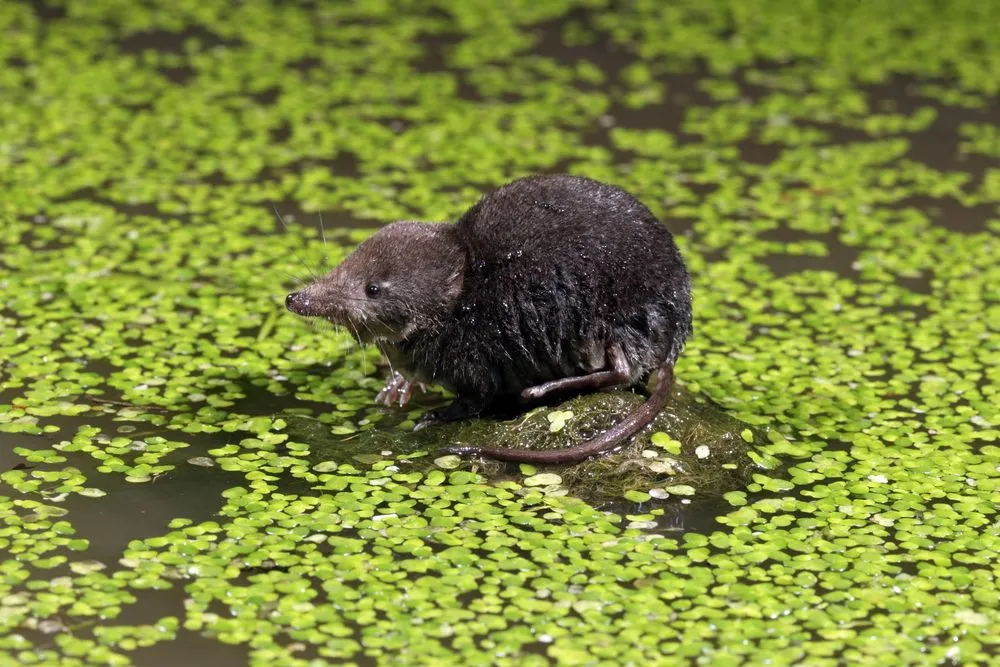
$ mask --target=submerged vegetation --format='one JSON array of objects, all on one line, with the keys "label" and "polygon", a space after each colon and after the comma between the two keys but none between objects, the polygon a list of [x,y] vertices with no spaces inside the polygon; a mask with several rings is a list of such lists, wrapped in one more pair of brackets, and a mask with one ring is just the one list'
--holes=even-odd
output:
[{"label": "submerged vegetation", "polygon": [[[373,2],[5,0],[0,5],[0,576],[0,665],[172,665],[184,659],[251,665],[364,664],[981,664],[997,657],[1000,640],[1000,397],[1000,41],[1000,4],[964,0],[899,3],[847,0],[820,2],[605,0]],[[374,406],[383,377],[376,349],[358,349],[345,333],[308,325],[283,311],[281,300],[295,279],[334,263],[376,226],[395,219],[453,220],[487,188],[538,171],[566,171],[616,183],[635,193],[675,231],[695,281],[695,332],[676,369],[691,409],[725,408],[728,476],[709,491],[674,475],[670,456],[711,461],[722,449],[678,432],[670,415],[624,459],[647,463],[624,470],[611,458],[570,469],[495,468],[440,455],[428,430],[402,436],[438,394],[424,396],[407,412]],[[547,438],[573,438],[586,423],[584,403],[521,416]]]}]

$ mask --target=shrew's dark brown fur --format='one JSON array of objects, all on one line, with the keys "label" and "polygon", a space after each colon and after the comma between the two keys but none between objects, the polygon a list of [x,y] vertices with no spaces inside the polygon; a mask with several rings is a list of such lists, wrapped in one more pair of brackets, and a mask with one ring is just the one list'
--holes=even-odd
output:
[{"label": "shrew's dark brown fur", "polygon": [[581,177],[556,175],[521,178],[483,197],[454,224],[402,222],[388,225],[364,242],[335,269],[305,289],[287,296],[288,309],[301,315],[323,317],[349,328],[360,342],[378,342],[398,371],[378,398],[384,402],[406,403],[412,382],[436,382],[455,392],[456,399],[437,419],[459,419],[480,414],[502,399],[536,400],[552,392],[636,384],[657,370],[655,389],[645,403],[612,429],[588,442],[562,450],[541,451],[500,448],[462,447],[452,451],[514,461],[561,463],[578,461],[619,447],[651,421],[669,397],[673,365],[692,329],[690,279],[672,236],[644,205],[620,188]]}]

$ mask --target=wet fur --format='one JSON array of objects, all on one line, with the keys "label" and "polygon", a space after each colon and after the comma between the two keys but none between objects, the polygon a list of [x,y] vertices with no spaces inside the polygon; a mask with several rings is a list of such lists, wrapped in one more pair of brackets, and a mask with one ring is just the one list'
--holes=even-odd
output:
[{"label": "wet fur", "polygon": [[558,378],[591,373],[605,367],[604,349],[618,343],[633,367],[633,383],[664,362],[673,363],[691,332],[690,280],[671,235],[640,202],[620,188],[577,177],[547,176],[520,179],[482,198],[458,221],[454,231],[465,251],[464,284],[451,317],[430,328],[418,330],[396,345],[412,372],[448,386],[464,397],[473,397],[484,408],[499,396],[517,394],[525,388]]},{"label": "wet fur", "polygon": [[[608,366],[607,349],[617,345],[628,362],[631,384],[645,379],[654,369],[670,369],[692,331],[690,279],[671,235],[646,207],[622,189],[585,178],[557,175],[521,178],[483,197],[454,224],[401,222],[387,226],[368,239],[329,274],[287,299],[291,310],[349,325],[359,340],[379,343],[393,364],[413,381],[436,382],[454,391],[458,398],[443,417],[455,419],[480,414],[498,401],[520,395],[522,390],[552,380],[596,372]],[[383,285],[377,298],[367,298],[364,288],[371,283]]]}]

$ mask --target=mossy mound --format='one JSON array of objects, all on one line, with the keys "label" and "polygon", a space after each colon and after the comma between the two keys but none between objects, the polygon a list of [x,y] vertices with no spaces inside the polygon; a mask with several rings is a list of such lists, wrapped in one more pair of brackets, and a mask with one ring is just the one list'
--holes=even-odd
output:
[{"label": "mossy mound", "polygon": [[[557,469],[563,482],[574,495],[587,498],[621,497],[626,491],[640,491],[684,484],[706,494],[717,494],[745,485],[749,478],[748,471],[756,466],[747,455],[748,444],[740,435],[750,427],[704,399],[698,400],[687,391],[677,388],[671,400],[650,426],[617,451],[569,466],[545,466]],[[473,444],[544,450],[562,448],[588,440],[615,424],[644,401],[640,395],[623,392],[604,392],[579,396],[557,406],[532,410],[524,416],[501,422],[477,420],[465,424],[441,425],[439,441],[457,445]],[[499,463],[483,459],[475,463],[491,477],[509,467]]]},{"label": "mossy mound", "polygon": [[[717,495],[746,486],[752,472],[762,470],[762,456],[747,456],[755,436],[761,444],[760,433],[707,400],[676,385],[670,401],[650,426],[618,450],[577,464],[544,466],[560,476],[556,485],[576,496],[597,502],[623,498],[627,492],[653,492],[653,496],[663,500],[671,495],[663,487],[683,488],[683,495]],[[635,393],[616,391],[579,395],[559,405],[535,408],[508,419],[485,418],[435,424],[419,430],[404,428],[368,430],[349,436],[330,435],[329,428],[314,419],[285,415],[291,437],[311,444],[314,460],[350,460],[368,464],[404,457],[420,469],[434,465],[470,467],[493,480],[524,478],[523,471],[532,471],[536,466],[517,466],[479,457],[464,462],[444,451],[448,446],[472,444],[541,450],[562,448],[585,441],[613,425],[642,403],[645,398]]]}]

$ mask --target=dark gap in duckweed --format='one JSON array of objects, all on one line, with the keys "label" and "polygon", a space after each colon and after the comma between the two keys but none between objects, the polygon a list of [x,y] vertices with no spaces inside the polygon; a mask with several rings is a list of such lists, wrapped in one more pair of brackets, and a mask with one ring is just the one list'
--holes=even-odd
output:
[{"label": "dark gap in duckweed", "polygon": [[622,499],[610,500],[601,500],[597,497],[584,497],[597,509],[619,516],[642,515],[654,510],[660,513],[650,520],[642,529],[648,533],[669,536],[689,533],[708,534],[723,527],[716,519],[730,510],[731,504],[721,496],[708,494],[694,499],[675,498],[667,500],[651,500],[641,503],[630,502]]},{"label": "dark gap in duckweed", "polygon": [[[291,125],[286,122],[282,122],[277,127],[270,129],[268,135],[271,143],[278,144],[282,144],[286,142],[291,138],[293,130]],[[273,179],[266,178],[259,176],[262,180],[271,180]],[[266,172],[269,168],[265,167]]]},{"label": "dark gap in duckweed", "polygon": [[942,171],[964,171],[980,175],[985,169],[997,165],[997,161],[985,156],[964,153],[959,149],[962,142],[961,126],[968,123],[990,123],[1000,109],[1000,95],[985,96],[982,107],[964,107],[944,104],[926,93],[926,86],[937,86],[943,83],[939,78],[920,79],[912,75],[897,74],[889,77],[887,82],[859,87],[867,93],[875,110],[892,113],[913,114],[927,106],[936,112],[936,117],[929,127],[921,131],[907,134],[910,144],[908,156],[917,161]]},{"label": "dark gap in duckweed", "polygon": [[[268,202],[267,209],[274,220],[275,232],[283,235],[296,228],[307,229],[322,244],[322,235],[326,235],[327,243],[339,242],[342,246],[346,242],[344,229],[366,235],[376,232],[381,226],[377,221],[363,219],[349,212],[338,210],[306,211],[301,208],[301,203],[291,200]],[[300,269],[309,269],[303,265]]]},{"label": "dark gap in duckweed", "polygon": [[183,86],[189,83],[198,73],[195,68],[188,66],[178,66],[174,67],[163,66],[156,68],[159,73],[172,83]]},{"label": "dark gap in duckweed", "polygon": [[380,123],[396,134],[401,134],[411,128],[413,124],[405,119],[392,117],[380,118]]},{"label": "dark gap in duckweed", "polygon": [[318,158],[312,158],[298,162],[294,162],[284,166],[283,170],[294,173],[298,171],[319,167],[326,169],[330,174],[340,177],[356,179],[362,177],[361,163],[357,155],[349,151],[341,151],[326,159]]},{"label": "dark gap in duckweed", "polygon": [[800,76],[793,78],[787,75],[799,73],[804,63],[800,62],[793,63],[761,60],[748,67],[740,67],[728,77],[723,77],[721,81],[729,80],[737,82],[741,96],[755,102],[760,101],[776,91],[789,90],[802,91],[806,89],[807,85]]},{"label": "dark gap in duckweed", "polygon": [[[410,66],[420,73],[452,72],[451,67],[448,61],[450,52],[465,39],[465,35],[453,32],[443,32],[437,33],[423,32],[413,42],[421,48],[422,54],[417,60],[411,62]],[[429,8],[429,11],[435,11],[437,8]]]},{"label": "dark gap in duckweed", "polygon": [[[920,163],[945,172],[957,172],[970,174],[970,184],[980,180],[986,171],[1000,166],[1000,160],[994,157],[965,153],[961,150],[960,142],[949,132],[943,130],[933,133],[924,132],[908,135],[910,146],[908,157]],[[942,123],[943,113],[937,122]]]},{"label": "dark gap in duckweed", "polygon": [[73,241],[69,235],[64,235],[65,240],[51,237],[46,238],[41,235],[48,234],[48,230],[35,230],[29,229],[24,232],[17,241],[20,245],[29,247],[33,250],[41,252],[56,252],[65,250],[73,245]]},{"label": "dark gap in duckweed", "polygon": [[744,139],[738,145],[742,162],[765,166],[771,164],[780,156],[784,148],[781,144],[775,143],[764,143],[751,139]]},{"label": "dark gap in duckweed", "polygon": [[[278,645],[285,649],[288,655],[292,656],[297,660],[307,661],[317,664],[330,664],[330,660],[318,646],[304,642],[296,638],[297,632],[291,630],[276,637]],[[378,657],[382,654],[376,649],[366,649],[361,655],[353,659],[351,664],[360,667],[372,667],[379,664]],[[359,628],[350,638],[361,645],[364,638]]]},{"label": "dark gap in duckweed", "polygon": [[67,17],[67,11],[65,7],[61,6],[62,3],[54,3],[43,0],[30,0],[29,4],[34,11],[35,15],[45,23],[57,22]]},{"label": "dark gap in duckweed", "polygon": [[321,58],[310,56],[300,58],[286,63],[286,67],[305,73],[308,73],[316,69],[322,68],[324,62]]},{"label": "dark gap in duckweed", "polygon": [[144,202],[121,202],[100,194],[100,190],[110,185],[107,181],[100,185],[81,189],[52,200],[54,204],[65,204],[77,202],[91,202],[105,206],[129,218],[141,216],[152,218],[161,218],[165,217],[157,204]]},{"label": "dark gap in duckweed", "polygon": [[853,278],[857,275],[856,263],[859,253],[858,248],[843,243],[839,232],[835,231],[822,234],[806,233],[784,227],[780,227],[757,234],[758,238],[784,243],[794,243],[805,240],[821,242],[826,250],[824,255],[804,254],[795,254],[784,252],[773,252],[762,257],[762,261],[776,276],[781,277],[804,271],[830,271],[842,277]]},{"label": "dark gap in duckweed", "polygon": [[453,68],[448,62],[450,52],[463,41],[464,37],[453,33],[423,33],[413,41],[423,49],[423,55],[418,60],[410,62],[410,67],[419,74],[445,74],[451,76],[456,83],[455,94],[455,99],[466,102],[487,102],[476,86],[469,81],[466,73],[461,69]]},{"label": "dark gap in duckweed", "polygon": [[[172,463],[175,468],[147,483],[128,483],[114,475],[86,472],[89,480],[107,493],[105,497],[72,499],[64,503],[77,530],[77,536],[91,540],[91,545],[84,554],[107,564],[113,570],[118,568],[117,559],[131,541],[145,539],[163,534],[171,520],[180,516],[198,523],[216,517],[221,506],[221,492],[240,482],[238,477],[215,466],[208,467],[163,459],[163,463]],[[184,437],[171,436],[189,443],[178,458],[204,456],[207,450],[227,444],[232,440],[215,434],[178,434]],[[213,498],[220,499],[215,502],[207,502]]]},{"label": "dark gap in duckweed", "polygon": [[[608,114],[614,121],[615,126],[633,129],[656,129],[668,131],[675,135],[680,145],[697,141],[696,137],[683,129],[688,110],[694,107],[712,108],[717,104],[698,84],[707,75],[707,69],[703,63],[697,61],[686,71],[667,71],[653,75],[652,82],[663,87],[665,91],[662,100],[647,103],[631,102],[620,92],[611,96],[611,105]],[[613,82],[619,86],[621,82]]]},{"label": "dark gap in duckweed", "polygon": [[892,207],[901,210],[913,209],[925,214],[933,223],[953,231],[965,234],[978,234],[986,231],[988,222],[1000,221],[1000,203],[982,203],[969,206],[952,197],[936,197],[929,195],[918,194],[909,196],[892,204]]},{"label": "dark gap in duckweed", "polygon": [[952,119],[959,118],[984,120],[981,109],[943,104],[925,91],[928,86],[935,87],[945,84],[948,80],[937,77],[918,77],[912,74],[891,74],[878,83],[863,83],[858,86],[859,91],[865,94],[874,110],[878,112],[896,112],[909,115],[927,106],[933,106],[938,113],[945,111],[950,114]]},{"label": "dark gap in duckweed", "polygon": [[533,47],[533,53],[551,58],[563,66],[576,67],[581,61],[585,61],[596,67],[603,73],[605,85],[619,83],[621,72],[628,66],[637,62],[638,58],[634,52],[624,46],[613,41],[608,34],[592,26],[591,16],[582,6],[572,9],[561,17],[540,23],[533,27],[532,33],[538,37]]},{"label": "dark gap in duckweed", "polygon": [[56,639],[60,633],[86,633],[99,622],[93,619],[73,624],[69,626],[60,620],[45,619],[39,623],[37,628],[18,628],[18,634],[29,640],[36,651],[51,651],[57,647]]},{"label": "dark gap in duckweed", "polygon": [[824,137],[813,144],[817,150],[825,146],[840,146],[852,144],[864,144],[871,140],[872,136],[868,132],[861,128],[846,126],[834,121],[805,120],[801,119],[791,123],[799,128],[818,130]]},{"label": "dark gap in duckweed", "polygon": [[282,89],[277,86],[271,86],[262,91],[249,95],[249,99],[253,100],[255,103],[261,106],[271,106],[278,100],[282,93]]},{"label": "dark gap in duckweed", "polygon": [[[244,397],[234,401],[228,408],[231,413],[258,416],[278,415],[287,410],[301,410],[317,416],[333,410],[333,406],[329,403],[295,397],[296,386],[285,383],[289,393],[282,396],[276,395],[268,388],[254,384],[251,379],[242,378],[235,381]],[[339,370],[335,367],[314,367],[310,369],[301,369],[315,376],[319,376],[335,373]],[[374,398],[377,391],[372,391],[371,404],[374,408]],[[357,412],[362,415],[369,408],[366,406]],[[337,400],[337,396],[331,395],[330,400]]]},{"label": "dark gap in duckweed", "polygon": [[[586,144],[610,149],[620,163],[628,163],[627,154],[614,148],[606,131],[615,126],[640,129],[654,128],[670,130],[679,134],[686,108],[699,104],[711,104],[711,99],[697,85],[707,71],[702,62],[695,62],[691,72],[657,71],[653,83],[666,89],[666,99],[658,103],[626,102],[627,89],[622,88],[622,73],[628,66],[640,63],[637,56],[600,32],[592,43],[567,45],[565,33],[567,27],[587,15],[578,7],[565,16],[535,25],[532,32],[538,37],[529,54],[550,58],[565,66],[576,67],[583,63],[597,67],[602,73],[603,82],[598,85],[609,93],[610,108],[595,127],[583,131],[582,136]],[[457,96],[460,100],[511,103],[517,101],[519,97],[507,94],[487,99],[457,71],[449,68],[443,55],[462,41],[449,35],[430,35],[421,39],[430,56],[424,58],[417,67],[418,71],[429,73],[443,71],[453,74],[458,82]],[[549,171],[562,172],[573,162],[568,160],[560,163]]]},{"label": "dark gap in duckweed", "polygon": [[693,192],[693,194],[701,200],[705,199],[719,188],[718,184],[707,182],[694,182],[689,180],[684,183],[686,187]]},{"label": "dark gap in duckweed", "polygon": [[135,590],[137,600],[127,606],[130,621],[136,624],[154,624],[163,617],[177,616],[183,613],[183,606],[184,600],[182,587],[177,586],[163,589],[146,589],[141,591]]},{"label": "dark gap in duckweed", "polygon": [[177,32],[160,29],[145,30],[129,34],[118,42],[120,48],[127,53],[140,54],[145,51],[150,50],[167,53],[182,54],[192,51],[196,52],[210,49],[221,46],[232,47],[244,46],[242,40],[224,38],[198,25],[188,25],[182,32]]},{"label": "dark gap in duckweed", "polygon": [[[83,429],[93,427],[100,430],[94,441],[98,445],[111,438],[123,437],[131,441],[130,451],[121,457],[127,462],[143,455],[145,438],[156,435],[182,443],[182,447],[158,459],[159,463],[174,467],[162,473],[171,477],[178,475],[180,479],[171,479],[170,489],[187,488],[193,492],[189,498],[181,495],[157,506],[158,511],[169,512],[178,498],[196,514],[202,514],[206,508],[198,494],[198,490],[219,487],[219,492],[234,481],[212,467],[205,468],[187,463],[190,458],[204,455],[208,450],[226,445],[243,436],[223,431],[215,433],[180,433],[162,428],[162,421],[169,413],[157,411],[155,406],[139,408],[153,411],[145,414],[139,411],[133,419],[124,419],[110,409],[116,406],[102,403],[75,416],[50,416],[39,419],[39,425],[57,427],[56,432],[37,434],[0,433],[0,442],[8,441],[13,445],[35,450],[50,449],[62,450],[64,445]],[[151,493],[155,496],[160,492],[143,483],[130,483],[118,475],[99,471],[102,460],[84,456],[73,456],[74,465],[90,479],[94,476],[102,478],[101,488],[112,493],[136,494]],[[101,510],[104,499],[78,498],[71,495],[67,498],[79,502],[79,507],[95,511]],[[141,521],[118,524],[100,520],[98,516],[90,525],[119,531],[121,525],[142,525]],[[103,509],[147,512],[139,505],[110,503]],[[147,423],[149,415],[155,415],[159,424]],[[191,476],[201,476],[189,483],[181,473]],[[86,397],[75,400],[77,405],[86,404]],[[111,537],[105,537],[101,544],[106,544]],[[214,483],[206,484],[205,479],[211,479]]]},{"label": "dark gap in duckweed", "polygon": [[147,647],[139,647],[129,653],[135,664],[145,667],[176,667],[178,663],[187,662],[193,665],[243,665],[249,663],[250,647],[243,643],[223,642],[198,632],[188,630],[182,626],[176,631],[176,638],[168,642],[160,642]]},{"label": "dark gap in duckweed", "polygon": [[217,187],[229,185],[233,183],[226,174],[219,170],[215,170],[207,174],[201,174],[191,178],[190,183],[202,183]]}]

